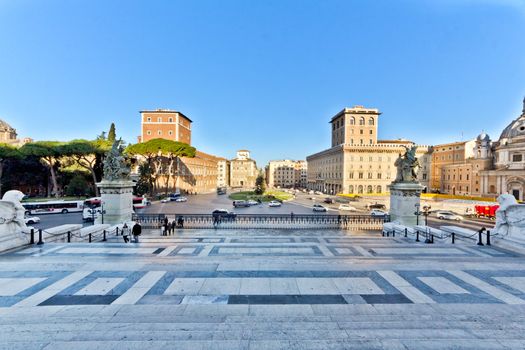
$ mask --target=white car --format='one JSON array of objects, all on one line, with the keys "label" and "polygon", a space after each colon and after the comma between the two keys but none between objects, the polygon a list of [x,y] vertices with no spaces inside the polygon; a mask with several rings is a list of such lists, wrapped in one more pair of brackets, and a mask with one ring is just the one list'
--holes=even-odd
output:
[{"label": "white car", "polygon": [[453,212],[447,211],[437,211],[436,214],[437,218],[441,220],[451,220],[459,222],[463,220],[463,217]]},{"label": "white car", "polygon": [[325,212],[328,210],[323,206],[318,204],[314,204],[312,209],[313,209],[314,212]]},{"label": "white car", "polygon": [[347,204],[342,204],[337,208],[341,211],[357,211],[357,209],[356,208],[351,206]]},{"label": "white car", "polygon": [[187,197],[179,196],[181,197],[177,197],[175,200],[175,202],[185,202],[187,201]]},{"label": "white car", "polygon": [[32,225],[40,222],[40,218],[35,216],[31,217],[25,217],[24,220],[26,225]]},{"label": "white car", "polygon": [[282,204],[278,201],[270,201],[268,205],[270,207],[280,207],[281,205]]},{"label": "white car", "polygon": [[388,213],[380,209],[373,209],[372,211],[371,209],[370,215],[374,217],[382,217],[388,215]]},{"label": "white car", "polygon": [[248,200],[247,203],[251,206],[260,204],[256,201],[254,200],[253,200]]},{"label": "white car", "polygon": [[163,198],[162,200],[161,198],[161,203],[167,203],[171,201],[171,199],[169,198]]}]

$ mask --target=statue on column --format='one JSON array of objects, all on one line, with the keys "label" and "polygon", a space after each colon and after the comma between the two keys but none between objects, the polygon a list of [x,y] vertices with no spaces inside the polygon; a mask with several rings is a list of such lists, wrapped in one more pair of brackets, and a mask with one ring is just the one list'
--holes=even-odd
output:
[{"label": "statue on column", "polygon": [[108,181],[123,180],[129,180],[130,176],[130,171],[123,153],[122,138],[114,142],[110,151],[107,153],[103,163],[103,179]]},{"label": "statue on column", "polygon": [[413,183],[417,183],[418,181],[417,177],[420,166],[418,159],[416,156],[417,146],[407,147],[408,146],[403,146],[406,150],[403,156],[400,153],[397,159],[394,164],[397,169],[396,180],[395,178],[394,183],[407,182]]}]

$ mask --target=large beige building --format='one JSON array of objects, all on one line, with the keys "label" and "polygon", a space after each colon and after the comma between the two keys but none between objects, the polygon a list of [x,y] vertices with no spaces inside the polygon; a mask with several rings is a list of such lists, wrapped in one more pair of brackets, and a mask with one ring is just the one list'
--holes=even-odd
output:
[{"label": "large beige building", "polygon": [[519,200],[524,200],[525,182],[525,99],[522,114],[505,128],[497,141],[493,142],[486,133],[482,133],[474,140],[434,146],[432,166],[432,176],[431,187],[433,191],[449,194],[478,196],[494,198],[504,193],[509,193],[513,195]]},{"label": "large beige building", "polygon": [[221,158],[218,162],[218,172],[217,187],[229,187],[230,185],[230,163],[227,159]]},{"label": "large beige building", "polygon": [[524,98],[522,114],[505,128],[497,141],[493,143],[491,151],[493,155],[492,159],[494,164],[488,169],[480,172],[480,184],[482,195],[494,197],[500,194],[507,193],[511,194],[517,199],[521,201],[525,201],[525,100]]},{"label": "large beige building", "polygon": [[270,161],[267,167],[266,180],[268,187],[273,188],[302,188],[306,187],[307,171],[307,167],[306,162],[301,160],[297,161],[289,160],[277,160],[273,161]]},{"label": "large beige building", "polygon": [[233,188],[240,188],[251,189],[255,187],[255,183],[257,176],[257,168],[255,160],[250,158],[250,152],[247,150],[239,150],[235,159],[230,160],[230,186]]},{"label": "large beige building", "polygon": [[30,138],[25,138],[19,139],[16,130],[3,120],[0,120],[0,143],[8,144],[12,146],[19,147],[25,144],[34,141]]},{"label": "large beige building", "polygon": [[[372,109],[361,106],[355,106],[351,108],[345,108],[331,119],[332,139],[332,147],[328,149],[307,157],[307,187],[312,190],[316,190],[331,194],[344,193],[350,194],[379,193],[387,192],[390,184],[395,179],[396,171],[394,163],[399,155],[405,152],[406,148],[414,144],[407,140],[378,140],[378,126],[380,113],[378,109]],[[419,179],[424,186],[428,188],[431,160],[431,146],[418,146],[417,154],[421,167],[419,174]]]}]

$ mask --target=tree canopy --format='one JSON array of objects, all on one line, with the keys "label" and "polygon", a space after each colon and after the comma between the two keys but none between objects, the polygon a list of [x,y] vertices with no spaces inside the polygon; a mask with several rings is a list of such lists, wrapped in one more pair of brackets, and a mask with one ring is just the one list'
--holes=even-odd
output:
[{"label": "tree canopy", "polygon": [[185,143],[163,139],[157,138],[158,139],[153,139],[143,143],[139,143],[128,146],[125,151],[128,155],[140,155],[149,158],[160,156],[164,156],[168,157],[172,156],[177,157],[194,157],[196,152],[195,148]]}]

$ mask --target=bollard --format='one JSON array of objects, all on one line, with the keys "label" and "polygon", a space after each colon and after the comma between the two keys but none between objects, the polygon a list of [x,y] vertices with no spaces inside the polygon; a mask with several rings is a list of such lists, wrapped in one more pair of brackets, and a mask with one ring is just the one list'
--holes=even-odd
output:
[{"label": "bollard", "polygon": [[42,229],[39,229],[39,240],[37,244],[37,245],[41,245],[44,244],[42,237]]},{"label": "bollard", "polygon": [[31,229],[30,234],[30,244],[34,244],[35,243],[34,240],[34,229]]},{"label": "bollard", "polygon": [[394,228],[392,235],[392,237],[395,237],[395,230]]},{"label": "bollard", "polygon": [[456,243],[455,242],[455,233],[453,233],[451,234],[452,240],[452,244]]},{"label": "bollard", "polygon": [[383,229],[382,234],[383,238],[385,235],[385,231]]},{"label": "bollard", "polygon": [[416,242],[417,242],[421,241],[419,239],[419,232],[417,229],[416,234]]},{"label": "bollard", "polygon": [[482,231],[481,229],[478,233],[478,241],[477,245],[482,246],[483,246],[482,239]]},{"label": "bollard", "polygon": [[103,241],[107,241],[106,236],[106,230],[103,230]]},{"label": "bollard", "polygon": [[407,237],[408,232],[408,228],[405,228],[404,233],[405,233],[405,237]]},{"label": "bollard", "polygon": [[490,230],[488,230],[486,234],[487,235],[486,240],[486,245],[489,246],[491,245],[490,238]]},{"label": "bollard", "polygon": [[116,227],[116,236],[120,235],[119,234],[119,229],[120,228]]},{"label": "bollard", "polygon": [[431,243],[434,243],[434,236],[435,235],[431,234]]},{"label": "bollard", "polygon": [[71,241],[71,233],[69,230],[67,233],[67,242],[70,243]]},{"label": "bollard", "polygon": [[93,234],[89,233],[89,243],[93,242],[92,241],[92,235]]},{"label": "bollard", "polygon": [[385,236],[389,237],[389,231],[387,231],[387,235]]}]

